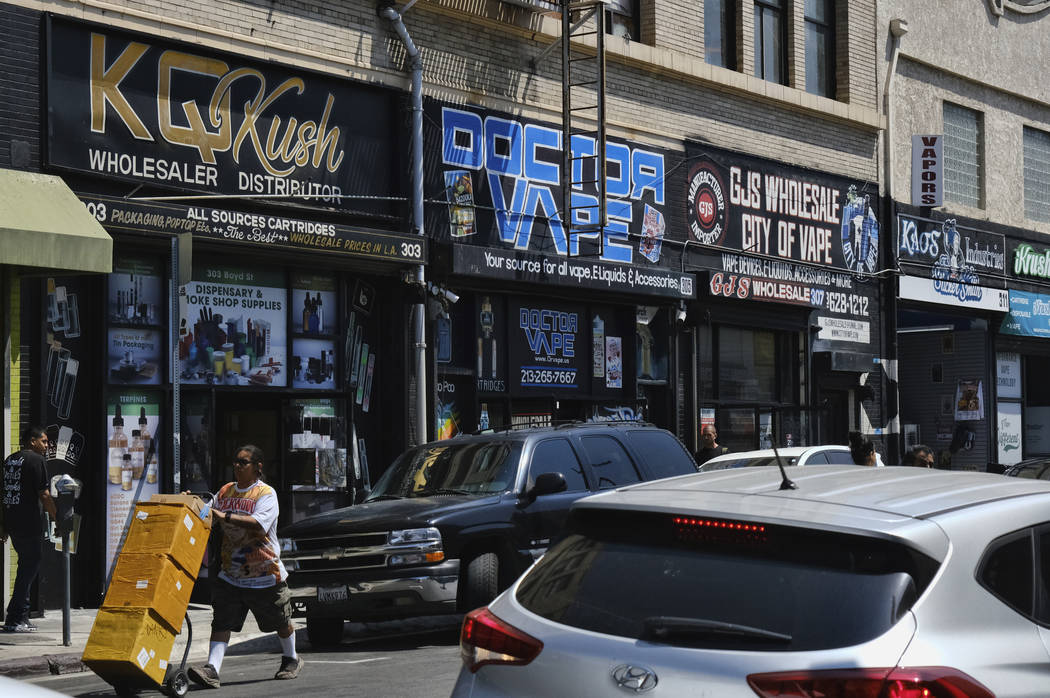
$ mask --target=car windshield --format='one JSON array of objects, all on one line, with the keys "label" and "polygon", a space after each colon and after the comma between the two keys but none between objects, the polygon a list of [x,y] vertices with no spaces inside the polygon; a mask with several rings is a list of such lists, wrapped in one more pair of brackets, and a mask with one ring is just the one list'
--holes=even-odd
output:
[{"label": "car windshield", "polygon": [[391,465],[377,482],[366,501],[382,499],[405,498],[460,494],[473,495],[490,494],[504,491],[513,487],[521,452],[520,442],[446,441],[421,446],[405,452]]},{"label": "car windshield", "polygon": [[[745,458],[728,458],[724,460],[713,461],[709,461],[701,465],[700,470],[705,471],[747,467],[770,466],[777,466],[777,459],[773,456],[761,456],[763,457]],[[793,457],[781,456],[781,460],[785,466],[797,465],[798,457]]]},{"label": "car windshield", "polygon": [[[574,513],[566,534],[524,577],[515,596],[530,611],[555,622],[590,631],[686,647],[737,650],[804,651],[857,645],[883,634],[905,614],[936,573],[937,563],[903,544],[874,538],[784,526],[710,527],[711,518],[684,518],[664,513],[585,510]],[[835,622],[814,622],[832,617]]]}]

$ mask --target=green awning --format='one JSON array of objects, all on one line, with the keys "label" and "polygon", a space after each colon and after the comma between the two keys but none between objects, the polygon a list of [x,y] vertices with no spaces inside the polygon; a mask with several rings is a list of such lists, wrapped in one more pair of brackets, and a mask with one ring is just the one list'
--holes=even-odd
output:
[{"label": "green awning", "polygon": [[62,179],[56,176],[0,168],[0,264],[46,268],[79,272],[111,273],[112,239]]}]

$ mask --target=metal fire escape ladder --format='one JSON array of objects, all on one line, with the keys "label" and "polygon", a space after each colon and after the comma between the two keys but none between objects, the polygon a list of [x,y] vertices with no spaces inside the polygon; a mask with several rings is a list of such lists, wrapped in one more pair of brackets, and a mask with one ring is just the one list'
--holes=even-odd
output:
[{"label": "metal fire escape ladder", "polygon": [[[561,172],[564,224],[569,241],[569,255],[574,254],[572,242],[583,236],[596,238],[598,254],[602,253],[603,229],[607,223],[606,190],[606,121],[605,98],[606,69],[605,56],[605,3],[600,0],[562,0],[562,16],[563,162]],[[597,204],[573,195],[574,190],[578,194],[596,194]],[[593,37],[593,52],[589,44],[581,50],[572,51],[572,43],[592,44],[588,37]],[[573,136],[583,136],[578,147],[579,154],[573,153]],[[593,152],[588,152],[587,142],[593,138]]]}]

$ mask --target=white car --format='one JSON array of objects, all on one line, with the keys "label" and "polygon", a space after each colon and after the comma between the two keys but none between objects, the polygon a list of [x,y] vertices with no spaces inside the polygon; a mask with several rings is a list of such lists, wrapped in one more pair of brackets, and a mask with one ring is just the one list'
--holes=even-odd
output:
[{"label": "white car", "polygon": [[610,491],[577,501],[562,539],[505,593],[465,618],[461,634],[463,665],[452,696],[709,696],[713,698],[832,697],[1023,698],[1050,694],[1050,482],[989,474],[904,467],[829,466],[786,468],[796,489],[785,488],[778,468],[750,468],[693,474]]},{"label": "white car", "polygon": [[[784,466],[809,465],[826,465],[830,464],[853,465],[854,463],[848,446],[840,445],[821,445],[777,448],[775,454],[773,448],[734,453],[726,453],[712,458],[697,467],[700,472],[734,468],[777,465],[776,454],[778,454]],[[880,467],[884,465],[880,455],[876,452],[876,465]]]}]

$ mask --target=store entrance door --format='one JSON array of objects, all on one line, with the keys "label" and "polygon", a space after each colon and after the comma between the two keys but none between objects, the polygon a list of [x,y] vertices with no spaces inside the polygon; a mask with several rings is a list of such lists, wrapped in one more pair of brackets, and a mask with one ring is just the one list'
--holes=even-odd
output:
[{"label": "store entrance door", "polygon": [[255,444],[264,452],[263,479],[279,490],[282,476],[280,464],[280,397],[254,393],[250,395],[242,394],[216,394],[215,445],[214,462],[217,488],[233,480],[232,462],[236,449],[245,444]]}]

